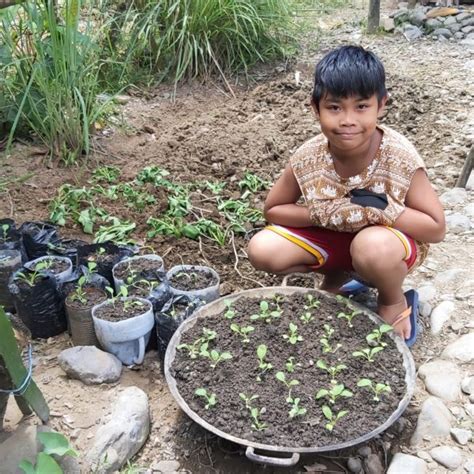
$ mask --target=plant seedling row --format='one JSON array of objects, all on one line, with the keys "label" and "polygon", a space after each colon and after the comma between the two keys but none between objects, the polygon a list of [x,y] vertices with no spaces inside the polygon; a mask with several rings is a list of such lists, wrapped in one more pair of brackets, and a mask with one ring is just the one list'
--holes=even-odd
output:
[{"label": "plant seedling row", "polygon": [[[307,294],[296,293],[290,296],[277,295],[264,301],[256,298],[242,297],[229,304],[220,314],[206,317],[183,333],[171,369],[176,381],[178,390],[191,409],[211,425],[235,437],[264,444],[291,447],[312,447],[334,445],[363,436],[383,424],[396,409],[406,392],[405,373],[402,354],[397,350],[395,343],[385,332],[382,337],[383,349],[373,354],[372,361],[353,354],[369,347],[366,337],[379,327],[366,315],[360,312],[352,318],[350,327],[346,318],[336,317],[342,312],[354,312],[349,300],[332,298],[314,293],[312,301]],[[212,350],[216,351],[215,358],[224,353],[230,354],[225,359],[213,364],[209,356]],[[196,396],[196,391],[214,395],[212,404],[206,403],[202,396]],[[390,388],[378,391],[378,397],[374,397],[374,389],[378,383]],[[209,341],[203,335],[206,329],[215,332],[215,336]],[[244,336],[235,328],[254,327]],[[314,318],[299,318],[309,311]],[[190,355],[189,347],[194,345],[195,351]],[[205,353],[199,353],[203,343]],[[368,378],[372,385],[367,382],[359,382]]]}]

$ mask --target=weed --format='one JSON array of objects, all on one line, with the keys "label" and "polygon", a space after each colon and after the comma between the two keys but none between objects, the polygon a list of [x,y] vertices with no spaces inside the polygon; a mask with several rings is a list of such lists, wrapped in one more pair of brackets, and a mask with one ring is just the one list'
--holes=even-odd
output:
[{"label": "weed", "polygon": [[199,388],[195,390],[195,395],[196,395],[205,399],[205,407],[204,407],[206,410],[213,407],[217,404],[216,394],[212,393],[212,394],[208,393],[206,389],[204,388]]}]

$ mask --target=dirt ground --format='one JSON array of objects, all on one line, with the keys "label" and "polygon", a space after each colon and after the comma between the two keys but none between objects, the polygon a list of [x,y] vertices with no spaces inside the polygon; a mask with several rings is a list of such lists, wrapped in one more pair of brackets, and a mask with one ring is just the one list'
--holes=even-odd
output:
[{"label": "dirt ground", "polygon": [[[296,148],[319,131],[309,104],[314,63],[326,52],[339,44],[360,43],[377,53],[385,63],[390,100],[384,121],[411,139],[425,160],[430,178],[440,193],[453,187],[473,139],[472,120],[468,113],[473,107],[472,72],[472,52],[455,42],[437,42],[427,38],[410,44],[401,36],[383,35],[364,37],[359,26],[365,11],[347,8],[336,15],[314,18],[315,28],[306,38],[298,62],[259,69],[251,76],[249,85],[243,81],[232,84],[235,97],[221,84],[193,84],[180,87],[173,102],[172,89],[162,86],[143,95],[141,91],[131,91],[131,98],[121,111],[116,125],[105,129],[96,141],[97,152],[77,168],[40,165],[39,150],[20,143],[2,163],[2,179],[33,172],[34,176],[21,185],[13,186],[0,199],[0,216],[12,217],[18,222],[48,218],[47,204],[62,183],[85,184],[93,169],[101,163],[121,167],[123,179],[132,179],[136,171],[148,165],[158,165],[168,170],[175,181],[188,181],[211,178],[227,182],[230,195],[239,191],[237,184],[247,170],[274,181]],[[119,387],[136,385],[148,393],[153,420],[150,436],[145,446],[133,461],[134,466],[146,468],[161,460],[176,459],[183,470],[194,473],[259,473],[264,469],[246,460],[241,447],[226,442],[204,431],[184,416],[168,391],[155,352],[150,352],[142,366],[124,370],[119,386],[84,386],[78,381],[67,379],[55,360],[60,351],[72,345],[66,334],[47,341],[37,341],[34,348],[35,360],[34,377],[48,400],[51,410],[51,426],[67,435],[80,452],[87,451],[97,428],[110,411],[110,403]],[[164,257],[167,268],[179,263],[206,264],[216,269],[222,278],[221,295],[259,286],[278,285],[282,278],[254,271],[246,258],[246,237],[237,237],[232,245],[222,248],[190,240],[160,237],[146,240],[145,224],[147,216],[137,216],[138,238]],[[452,260],[462,267],[470,259],[468,247],[453,238],[433,247],[429,260],[411,277],[409,284],[416,285],[438,269],[450,268]],[[310,466],[320,463],[328,466],[328,472],[344,472],[349,450],[324,456],[305,456],[298,468],[286,472],[316,472]],[[417,365],[425,362],[436,347],[437,341],[426,332],[414,350]],[[410,435],[417,406],[416,398],[405,415],[408,421],[403,436],[396,435],[397,445]],[[7,413],[7,429],[13,429],[20,416],[11,404]],[[79,229],[69,226],[61,230],[63,235],[86,238]],[[386,451],[385,438],[379,438],[371,444],[379,453]],[[265,193],[258,193],[254,205],[262,208]],[[275,468],[265,468],[266,472],[281,472]]]}]

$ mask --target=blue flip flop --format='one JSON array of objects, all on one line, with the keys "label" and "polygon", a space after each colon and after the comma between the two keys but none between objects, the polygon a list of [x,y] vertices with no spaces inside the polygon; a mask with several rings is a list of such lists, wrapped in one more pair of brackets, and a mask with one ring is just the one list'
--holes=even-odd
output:
[{"label": "blue flip flop", "polygon": [[357,280],[353,279],[343,285],[339,288],[339,292],[344,295],[347,296],[355,295],[368,291],[368,287],[362,283]]},{"label": "blue flip flop", "polygon": [[411,307],[410,319],[411,327],[411,333],[409,338],[404,340],[408,347],[412,347],[416,341],[418,335],[419,329],[418,324],[419,302],[419,297],[417,291],[412,289],[405,292],[405,296],[407,303],[408,307]]}]

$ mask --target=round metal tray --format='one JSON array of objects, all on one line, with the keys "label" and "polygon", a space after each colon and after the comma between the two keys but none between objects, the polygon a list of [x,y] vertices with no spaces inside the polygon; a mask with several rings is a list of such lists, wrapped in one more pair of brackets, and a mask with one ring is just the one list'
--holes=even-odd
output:
[{"label": "round metal tray", "polygon": [[[403,358],[403,364],[405,371],[406,392],[395,411],[391,413],[387,420],[375,429],[364,435],[341,443],[329,445],[308,447],[294,447],[278,446],[254,442],[234,436],[219,429],[205,421],[195,412],[189,406],[180,394],[174,377],[171,372],[171,366],[175,358],[177,346],[180,344],[181,336],[196,324],[201,324],[205,326],[204,320],[208,317],[219,313],[225,310],[224,300],[234,301],[242,297],[249,298],[255,297],[262,298],[270,298],[277,293],[285,295],[300,293],[316,292],[334,298],[334,295],[320,290],[295,287],[282,286],[253,289],[244,291],[219,299],[199,308],[192,317],[182,323],[171,339],[165,357],[165,377],[172,394],[183,411],[193,420],[211,432],[223,438],[247,447],[246,454],[249,459],[258,462],[282,466],[290,466],[296,464],[299,459],[299,453],[313,453],[333,451],[353,446],[367,441],[390,427],[402,414],[406,408],[413,394],[416,380],[415,365],[410,351],[400,336],[390,333],[389,335],[395,342],[397,348]],[[378,324],[384,323],[376,314],[360,304],[353,302],[351,303]],[[255,454],[255,449],[281,453],[292,453],[291,457],[282,458]]]}]

